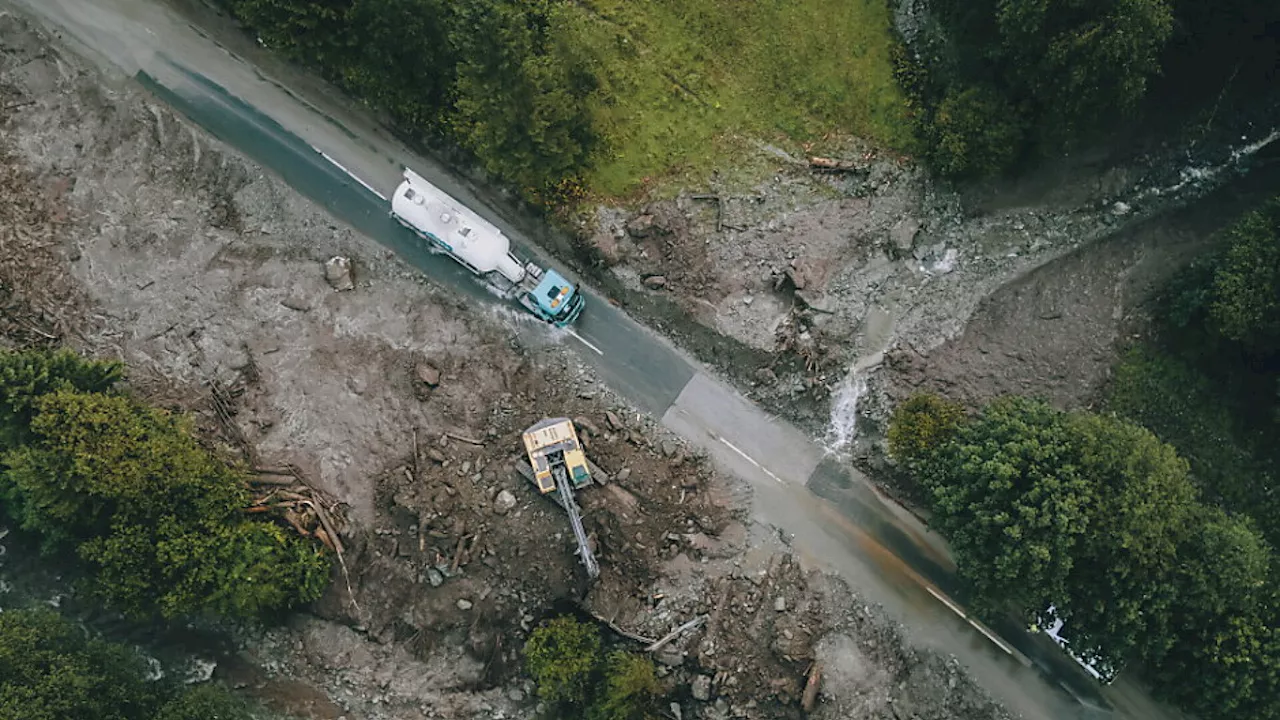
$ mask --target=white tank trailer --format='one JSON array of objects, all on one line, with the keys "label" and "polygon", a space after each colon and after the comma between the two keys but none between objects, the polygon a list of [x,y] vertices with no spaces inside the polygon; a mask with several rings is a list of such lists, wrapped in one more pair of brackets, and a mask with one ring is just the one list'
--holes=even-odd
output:
[{"label": "white tank trailer", "polygon": [[447,254],[509,299],[514,299],[535,316],[557,327],[567,327],[575,321],[584,307],[584,299],[578,288],[554,270],[542,268],[531,262],[522,262],[511,253],[509,239],[496,227],[411,170],[404,168],[404,179],[391,199],[391,216],[425,240],[433,251]]}]

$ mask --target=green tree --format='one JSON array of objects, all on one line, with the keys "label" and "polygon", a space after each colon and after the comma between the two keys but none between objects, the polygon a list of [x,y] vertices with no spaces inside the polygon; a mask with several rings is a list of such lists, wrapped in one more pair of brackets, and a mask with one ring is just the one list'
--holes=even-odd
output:
[{"label": "green tree", "polygon": [[951,440],[930,454],[918,469],[919,480],[929,490],[934,526],[951,542],[960,575],[976,590],[975,605],[992,610],[1010,602],[1027,615],[1039,615],[1050,605],[1070,596],[1066,582],[1074,563],[1078,544],[1088,529],[1098,490],[1079,466],[1079,453],[1064,415],[1043,403],[1010,397],[990,404],[975,421],[962,425]]},{"label": "green tree", "polygon": [[108,390],[124,376],[124,366],[118,362],[88,360],[69,350],[35,350],[18,352],[0,351],[0,450],[16,447],[27,440],[30,422],[35,412],[34,405],[38,398],[55,390],[70,389],[86,392],[102,392]]},{"label": "green tree", "polygon": [[1247,522],[1214,508],[1201,508],[1180,549],[1176,599],[1167,612],[1169,624],[1178,630],[1173,643],[1148,659],[1149,675],[1159,691],[1205,719],[1244,717],[1263,719],[1280,717],[1280,639],[1276,635],[1276,592],[1270,581],[1272,552],[1260,535]]},{"label": "green tree", "polygon": [[533,631],[524,647],[525,667],[535,682],[539,697],[553,705],[586,708],[600,668],[601,640],[597,628],[593,625],[580,622],[569,616],[562,616],[549,621]]},{"label": "green tree", "polygon": [[894,408],[887,433],[888,450],[891,456],[900,462],[911,463],[924,459],[934,450],[950,440],[965,420],[964,410],[960,405],[928,393],[916,393]]},{"label": "green tree", "polygon": [[1280,353],[1280,199],[1275,199],[1245,216],[1229,230],[1229,246],[1217,265],[1213,280],[1210,312],[1218,332],[1230,339],[1240,342],[1255,353],[1266,355]]},{"label": "green tree", "polygon": [[32,442],[2,456],[6,470],[0,478],[7,507],[24,528],[41,533],[52,546],[73,546],[93,570],[95,590],[120,610],[139,617],[158,612],[168,618],[205,612],[238,617],[258,616],[314,600],[324,588],[330,564],[319,547],[274,527],[246,519],[241,511],[249,499],[241,477],[197,444],[186,419],[146,407],[126,397],[60,390],[39,398],[31,425]]},{"label": "green tree", "polygon": [[156,688],[144,681],[145,665],[138,655],[122,647],[86,637],[85,633],[50,611],[37,609],[0,612],[0,717],[27,720],[134,720],[149,717],[160,701]]},{"label": "green tree", "polygon": [[606,661],[604,681],[588,714],[588,720],[643,720],[650,716],[654,699],[662,693],[652,661],[645,657],[623,651],[616,651],[609,654]]},{"label": "green tree", "polygon": [[1136,656],[1149,657],[1166,649],[1184,631],[1167,620],[1177,594],[1178,550],[1199,508],[1196,492],[1188,476],[1188,465],[1171,446],[1161,442],[1148,430],[1111,416],[1074,412],[1068,420],[1079,455],[1079,467],[1092,484],[1096,498],[1089,520],[1089,530],[1076,545],[1074,561],[1067,579],[1069,597],[1058,607],[1069,626],[1073,649],[1087,657],[1116,661]]},{"label": "green tree", "polygon": [[517,184],[527,196],[538,195],[583,167],[595,137],[585,101],[596,86],[589,66],[560,32],[562,10],[554,0],[490,0],[457,4],[451,38],[459,60],[452,127],[461,144],[476,154],[490,173]]},{"label": "green tree", "polygon": [[351,0],[224,0],[239,19],[251,28],[263,44],[293,59],[315,65],[329,71],[344,64],[353,44],[359,40],[358,34],[348,33],[347,14],[351,6]]},{"label": "green tree", "polygon": [[1159,72],[1159,56],[1173,29],[1173,15],[1167,0],[994,0],[994,13],[1000,41],[993,54],[999,58],[1009,86],[1018,94],[1024,92],[1039,104],[1041,124],[1055,123],[1049,132],[1070,139],[1116,113],[1133,111],[1145,94],[1150,76]]},{"label": "green tree", "polygon": [[252,720],[253,716],[247,703],[229,692],[225,687],[210,682],[189,688],[175,696],[163,705],[154,716],[153,720]]},{"label": "green tree", "polygon": [[358,38],[338,70],[339,80],[347,89],[366,102],[389,111],[399,126],[416,134],[439,131],[449,109],[458,59],[448,37],[454,3],[441,0],[351,0],[351,6],[346,15],[346,33]]},{"label": "green tree", "polygon": [[952,177],[997,175],[1011,167],[1024,147],[1025,121],[1021,116],[1021,111],[996,90],[985,84],[960,89],[950,88],[934,111],[927,129],[930,162],[938,172]]}]

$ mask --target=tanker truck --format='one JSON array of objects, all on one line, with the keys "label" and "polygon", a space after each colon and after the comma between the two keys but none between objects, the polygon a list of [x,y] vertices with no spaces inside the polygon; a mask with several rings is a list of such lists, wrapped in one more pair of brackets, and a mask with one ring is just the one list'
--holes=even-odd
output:
[{"label": "tanker truck", "polygon": [[402,180],[391,201],[391,216],[426,241],[432,251],[448,255],[497,291],[502,297],[514,300],[538,318],[557,327],[566,327],[572,324],[582,312],[585,300],[576,286],[554,270],[519,260],[511,251],[509,239],[496,227],[411,170],[405,167]]}]

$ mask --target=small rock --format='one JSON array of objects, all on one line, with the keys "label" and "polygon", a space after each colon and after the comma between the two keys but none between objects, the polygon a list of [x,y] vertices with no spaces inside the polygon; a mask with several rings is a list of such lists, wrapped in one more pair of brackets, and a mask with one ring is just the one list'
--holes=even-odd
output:
[{"label": "small rock", "polygon": [[619,482],[625,482],[631,476],[632,472],[631,468],[625,467],[619,471],[615,477],[615,480]]},{"label": "small rock", "polygon": [[662,275],[652,275],[644,278],[643,282],[646,287],[655,290],[664,288],[667,284],[667,279]]},{"label": "small rock", "polygon": [[349,390],[354,394],[358,396],[362,396],[368,388],[364,378],[357,376],[352,376],[347,378],[346,384]]},{"label": "small rock", "polygon": [[590,435],[595,436],[601,435],[600,429],[586,417],[580,416],[573,419],[574,425],[579,429]]},{"label": "small rock", "polygon": [[612,411],[606,411],[605,414],[606,421],[612,430],[618,431],[623,430],[624,426],[620,418]]},{"label": "small rock", "polygon": [[667,457],[671,457],[675,455],[677,448],[674,442],[665,439],[661,444],[661,450],[663,455]]},{"label": "small rock", "polygon": [[353,290],[355,286],[352,278],[351,259],[341,256],[336,256],[325,262],[325,280],[337,291]]},{"label": "small rock", "polygon": [[627,232],[633,237],[638,238],[644,238],[652,235],[655,231],[655,219],[654,215],[646,213],[637,216],[628,221],[626,225]]},{"label": "small rock", "polygon": [[677,720],[683,720],[682,708],[679,702],[671,702],[669,708],[670,706],[671,715]]},{"label": "small rock", "polygon": [[711,699],[711,688],[712,680],[709,676],[703,675],[697,675],[693,680],[691,688],[694,699],[705,703]]},{"label": "small rock", "polygon": [[427,457],[438,464],[442,464],[446,462],[446,458],[442,452],[435,448],[427,448],[426,453]]},{"label": "small rock", "polygon": [[742,300],[742,304],[749,306],[753,303],[754,297],[750,295],[746,295]]},{"label": "small rock", "polygon": [[755,374],[756,379],[760,384],[771,385],[777,381],[776,375],[772,369],[765,367],[757,370]]},{"label": "small rock", "polygon": [[472,602],[466,599],[459,599],[456,604],[459,610],[466,611],[470,610],[473,606]]},{"label": "small rock", "polygon": [[433,567],[427,569],[427,578],[432,587],[438,587],[443,583],[444,579],[442,573],[435,568]]},{"label": "small rock", "polygon": [[676,648],[665,647],[656,653],[656,660],[661,664],[668,667],[678,667],[684,663],[684,653]]},{"label": "small rock", "polygon": [[500,515],[504,515],[515,507],[517,501],[514,495],[508,490],[504,489],[499,492],[494,500],[494,512]]},{"label": "small rock", "polygon": [[1112,214],[1119,217],[1129,214],[1131,211],[1131,207],[1126,203],[1118,201],[1112,206]]},{"label": "small rock", "polygon": [[523,691],[519,688],[510,688],[507,693],[507,697],[514,702],[522,702],[525,696]]},{"label": "small rock", "polygon": [[890,240],[897,252],[897,257],[904,257],[910,254],[914,246],[916,238],[920,228],[919,220],[908,218],[902,220],[889,231]]},{"label": "small rock", "polygon": [[312,309],[311,303],[302,298],[294,296],[290,296],[281,301],[281,305],[289,309],[299,312],[307,312]]},{"label": "small rock", "polygon": [[783,612],[787,610],[787,605],[785,597],[780,596],[775,599],[774,607],[776,612]]},{"label": "small rock", "polygon": [[427,363],[419,363],[416,367],[415,372],[419,381],[433,388],[439,385],[441,375],[439,370],[433,366]]}]

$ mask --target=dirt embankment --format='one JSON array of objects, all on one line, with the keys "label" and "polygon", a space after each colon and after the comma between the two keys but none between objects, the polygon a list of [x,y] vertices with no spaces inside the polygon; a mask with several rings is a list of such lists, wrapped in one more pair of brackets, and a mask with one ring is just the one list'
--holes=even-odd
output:
[{"label": "dirt embankment", "polygon": [[[124,81],[103,76],[13,15],[0,13],[0,336],[8,347],[61,344],[128,362],[132,390],[156,402],[193,413],[211,441],[257,465],[287,467],[341,502],[350,521],[345,538],[352,591],[339,573],[327,597],[280,628],[238,630],[239,653],[218,654],[215,674],[284,711],[308,718],[533,718],[539,706],[519,672],[519,649],[531,626],[552,612],[580,609],[639,636],[657,637],[700,614],[708,620],[656,653],[673,715],[691,717],[799,718],[804,684],[816,659],[824,670],[816,717],[884,717],[991,718],[1004,716],[953,664],[912,650],[902,634],[836,580],[802,569],[770,530],[749,522],[747,493],[616,399],[540,330],[501,313],[480,317],[455,306],[372,242],[360,237]],[[565,514],[516,475],[520,430],[547,414],[572,416],[608,482],[580,494],[587,527],[604,570],[598,583],[585,584]],[[335,255],[353,258],[355,287],[339,293],[325,278],[324,262]],[[214,385],[225,390],[221,408],[210,396]]]},{"label": "dirt embankment", "polygon": [[[594,264],[596,278],[634,313],[680,337],[702,359],[739,383],[751,396],[840,447],[850,443],[853,407],[863,420],[883,420],[884,404],[849,402],[860,387],[902,383],[877,371],[887,353],[907,358],[941,353],[928,373],[936,382],[969,383],[962,371],[952,379],[950,365],[1000,374],[999,356],[1041,351],[1033,374],[1018,370],[1009,382],[994,382],[989,392],[1015,391],[1059,396],[1067,384],[1094,387],[1120,325],[1116,321],[1134,309],[1163,276],[1186,260],[1199,240],[1186,231],[1187,214],[1171,212],[1190,204],[1194,212],[1217,216],[1240,205],[1223,195],[1203,195],[1231,183],[1279,144],[1280,132],[1252,126],[1233,133],[1224,127],[1184,148],[1174,142],[1062,159],[1018,180],[957,189],[931,178],[914,164],[850,141],[833,166],[762,145],[760,154],[774,164],[774,176],[751,186],[720,183],[624,207],[602,206],[577,221],[585,254]],[[953,342],[965,331],[991,337],[991,322],[1009,328],[1003,340],[985,342],[986,351]]]}]

